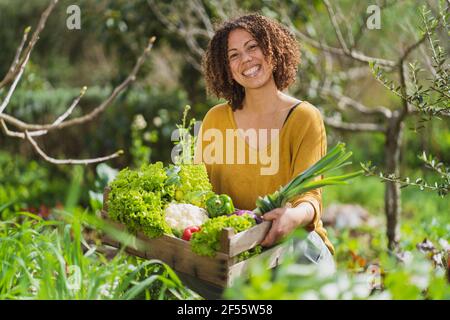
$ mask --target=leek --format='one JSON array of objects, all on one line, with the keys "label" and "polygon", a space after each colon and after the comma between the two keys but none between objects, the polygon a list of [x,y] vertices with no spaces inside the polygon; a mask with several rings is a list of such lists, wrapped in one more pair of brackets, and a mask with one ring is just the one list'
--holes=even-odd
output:
[{"label": "leek", "polygon": [[308,191],[329,185],[344,185],[349,183],[345,180],[351,179],[362,174],[363,170],[343,175],[327,177],[319,180],[314,180],[315,178],[324,174],[351,164],[351,162],[347,160],[352,156],[352,152],[346,152],[345,147],[345,143],[340,142],[335,146],[322,158],[310,167],[301,173],[280,189],[271,194],[261,197],[256,200],[256,207],[253,212],[260,215],[270,211],[276,208],[284,207],[286,203],[292,200],[296,197]]}]

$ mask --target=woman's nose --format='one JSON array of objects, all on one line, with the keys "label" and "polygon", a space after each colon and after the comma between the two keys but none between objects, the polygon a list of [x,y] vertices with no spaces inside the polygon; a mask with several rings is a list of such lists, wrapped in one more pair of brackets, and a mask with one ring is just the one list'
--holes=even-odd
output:
[{"label": "woman's nose", "polygon": [[252,60],[252,56],[246,52],[245,52],[243,53],[242,54],[242,62],[244,63],[248,61],[251,61]]}]

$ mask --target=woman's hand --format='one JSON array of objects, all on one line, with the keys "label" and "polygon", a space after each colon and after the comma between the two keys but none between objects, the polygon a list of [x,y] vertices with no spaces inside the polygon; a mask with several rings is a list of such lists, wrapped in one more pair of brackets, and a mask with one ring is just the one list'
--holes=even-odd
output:
[{"label": "woman's hand", "polygon": [[278,208],[266,213],[262,217],[264,221],[272,221],[272,226],[262,243],[260,244],[265,247],[271,246],[283,238],[288,235],[298,227],[309,224],[313,220],[314,214],[314,209],[311,204],[305,202],[293,208],[283,207],[285,208]]}]

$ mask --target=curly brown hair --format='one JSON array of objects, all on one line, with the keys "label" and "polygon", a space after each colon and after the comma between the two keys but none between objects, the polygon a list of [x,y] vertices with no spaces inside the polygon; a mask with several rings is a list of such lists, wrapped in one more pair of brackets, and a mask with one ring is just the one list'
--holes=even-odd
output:
[{"label": "curly brown hair", "polygon": [[244,88],[233,79],[229,65],[228,57],[227,53],[228,49],[228,37],[231,31],[240,28],[245,30],[251,34],[258,43],[264,54],[272,64],[274,80],[276,85],[279,90],[283,90],[291,85],[295,80],[298,67],[300,60],[300,53],[298,44],[295,37],[287,28],[276,21],[256,13],[252,13],[230,20],[224,22],[216,28],[216,32],[210,42],[203,58],[202,64],[204,75],[206,80],[207,92],[215,95],[219,98],[225,98],[234,110],[243,108],[243,102],[245,95]]}]

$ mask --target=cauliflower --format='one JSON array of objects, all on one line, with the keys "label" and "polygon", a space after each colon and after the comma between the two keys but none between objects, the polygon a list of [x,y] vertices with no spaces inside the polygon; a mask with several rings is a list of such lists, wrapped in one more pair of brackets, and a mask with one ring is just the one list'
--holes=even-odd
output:
[{"label": "cauliflower", "polygon": [[199,207],[195,206],[191,204],[177,203],[170,203],[166,208],[164,212],[165,214],[165,221],[174,232],[175,230],[175,234],[181,234],[185,228],[193,226],[201,226],[208,218],[207,211]]}]

